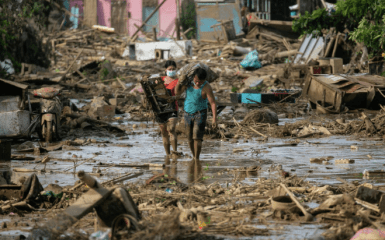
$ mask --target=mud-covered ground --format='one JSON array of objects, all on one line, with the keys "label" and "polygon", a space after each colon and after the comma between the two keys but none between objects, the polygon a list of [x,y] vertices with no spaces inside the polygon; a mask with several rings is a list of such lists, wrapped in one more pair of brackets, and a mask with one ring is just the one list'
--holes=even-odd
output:
[{"label": "mud-covered ground", "polygon": [[[130,173],[143,173],[142,175],[124,182],[146,220],[155,219],[161,214],[172,215],[171,209],[179,207],[166,206],[157,210],[140,194],[153,190],[143,187],[146,181],[154,175],[162,173],[193,189],[195,184],[204,185],[207,189],[213,186],[229,189],[238,187],[242,189],[253,188],[267,182],[266,191],[259,190],[258,196],[252,194],[245,198],[241,193],[248,194],[248,190],[240,191],[228,200],[218,204],[202,202],[200,206],[213,208],[227,207],[233,211],[226,210],[227,214],[233,214],[229,221],[240,221],[234,231],[221,230],[224,217],[212,210],[208,209],[211,219],[210,223],[202,230],[198,229],[198,223],[193,220],[186,223],[192,228],[181,230],[191,232],[189,236],[180,235],[187,239],[194,239],[211,236],[218,238],[232,239],[238,237],[242,239],[315,239],[332,226],[335,221],[316,216],[314,221],[308,222],[296,217],[282,218],[270,210],[268,189],[272,190],[280,182],[287,181],[288,186],[307,188],[305,192],[292,189],[303,204],[311,209],[317,208],[325,198],[325,194],[307,196],[304,192],[310,193],[321,186],[333,193],[344,193],[346,186],[342,179],[356,186],[366,183],[375,188],[381,189],[383,185],[382,178],[363,179],[364,170],[384,170],[383,159],[384,143],[382,138],[353,135],[317,135],[304,138],[295,138],[289,137],[264,139],[260,136],[251,134],[249,138],[227,139],[221,138],[204,140],[200,163],[196,164],[192,159],[186,140],[182,133],[178,140],[178,152],[184,153],[180,156],[166,157],[157,125],[151,122],[134,122],[129,114],[119,115],[112,124],[127,130],[127,134],[116,135],[101,131],[84,130],[64,139],[80,142],[79,146],[63,146],[62,148],[37,155],[32,152],[20,152],[20,142],[12,144],[12,154],[36,158],[28,161],[16,160],[2,164],[2,171],[10,171],[12,175],[11,181],[17,184],[21,177],[36,173],[44,188],[51,184],[56,184],[61,187],[72,186],[79,181],[75,173],[81,170],[91,174],[101,182]],[[1,239],[8,239],[21,234],[27,237],[32,228],[48,221],[63,209],[50,208],[39,211],[5,211],[1,218]],[[90,213],[67,231],[69,238],[85,237],[96,231],[94,218],[96,213]],[[280,118],[279,126],[310,119],[313,123],[329,117],[308,116],[297,118]],[[119,164],[149,164],[153,167],[125,167],[113,166]],[[48,155],[51,159],[46,165],[46,171],[41,171],[45,165],[37,162]],[[167,196],[166,188],[154,189],[154,194],[163,191],[158,197]],[[347,164],[338,164],[338,159],[352,159],[355,163]],[[188,197],[184,203],[191,207],[199,206]],[[246,210],[252,206],[262,207],[253,210],[253,217]],[[238,228],[245,225],[254,229],[248,232]],[[329,161],[313,161],[312,158],[328,158]],[[225,109],[220,117],[230,113],[230,109]],[[297,184],[292,183],[297,179],[303,179]],[[57,147],[60,141],[49,145]],[[181,193],[176,188],[174,194]]]}]

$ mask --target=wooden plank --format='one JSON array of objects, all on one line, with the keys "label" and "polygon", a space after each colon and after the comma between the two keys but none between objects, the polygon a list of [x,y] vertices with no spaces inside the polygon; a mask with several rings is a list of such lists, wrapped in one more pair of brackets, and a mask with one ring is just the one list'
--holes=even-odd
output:
[{"label": "wooden plank", "polygon": [[84,0],[84,25],[89,26],[87,27],[92,27],[93,25],[97,25],[97,0]]},{"label": "wooden plank", "polygon": [[293,50],[293,49],[289,42],[287,42],[286,38],[283,38],[283,43],[287,49],[288,51]]},{"label": "wooden plank", "polygon": [[253,19],[249,22],[254,23],[265,25],[277,25],[288,26],[292,26],[292,21],[285,21],[275,20],[271,20],[267,21],[269,20],[259,19]]},{"label": "wooden plank", "polygon": [[101,203],[111,194],[114,189],[110,189],[110,190],[103,188],[91,188],[89,191],[84,194],[73,204],[65,210],[65,213],[77,219],[80,219],[90,212],[93,208]]},{"label": "wooden plank", "polygon": [[127,20],[125,16],[126,12],[126,1],[118,0],[112,0],[111,3],[111,27],[114,28],[116,33],[122,34],[126,34],[128,31],[127,24]]}]

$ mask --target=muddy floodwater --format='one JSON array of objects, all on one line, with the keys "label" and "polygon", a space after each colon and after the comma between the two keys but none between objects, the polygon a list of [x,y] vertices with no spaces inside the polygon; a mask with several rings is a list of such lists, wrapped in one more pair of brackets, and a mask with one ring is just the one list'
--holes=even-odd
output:
[{"label": "muddy floodwater", "polygon": [[[306,176],[306,180],[311,182],[315,185],[338,184],[337,177],[361,183],[369,182],[375,185],[382,181],[378,179],[365,180],[361,177],[364,170],[381,170],[385,169],[384,145],[382,141],[373,141],[369,139],[360,139],[352,137],[336,136],[328,137],[299,139],[296,146],[285,144],[294,140],[289,138],[280,139],[270,138],[266,141],[256,141],[260,139],[239,140],[227,139],[204,140],[203,144],[200,167],[204,177],[204,183],[218,182],[222,184],[230,183],[234,176],[229,173],[222,174],[221,170],[253,166],[261,166],[261,170],[255,175],[241,174],[235,177],[247,184],[253,184],[260,178],[278,177],[276,173],[271,170],[271,165],[282,165],[282,169],[291,174]],[[102,173],[97,178],[103,181],[125,174],[144,171],[144,174],[137,178],[128,180],[132,182],[143,182],[155,174],[165,172],[174,176],[184,183],[190,183],[189,173],[193,171],[191,161],[192,157],[185,138],[179,139],[178,151],[185,154],[177,159],[166,159],[161,137],[157,132],[157,126],[152,123],[146,123],[146,127],[139,127],[140,122],[124,121],[122,123],[113,123],[117,125],[131,126],[135,124],[139,126],[127,137],[108,138],[93,137],[100,143],[93,143],[86,146],[76,147],[79,149],[53,151],[48,153],[52,160],[47,164],[45,173],[39,171],[35,172],[44,188],[51,183],[55,183],[61,186],[73,185],[78,179],[71,168],[85,160],[89,160],[77,167],[76,171],[83,170],[87,172]],[[317,224],[281,223],[270,221],[268,226],[272,235],[267,237],[259,236],[251,239],[310,239],[322,233],[322,225]],[[100,167],[99,163],[108,164],[153,163],[164,164],[166,168],[142,169],[115,167]],[[9,168],[42,169],[44,165],[23,161],[13,161],[8,164]],[[321,158],[324,157],[332,157],[328,164],[322,164],[310,163],[310,158]],[[335,159],[352,159],[356,161],[352,164],[335,164]],[[12,178],[15,182],[22,175],[28,176],[32,173],[25,173],[13,172]],[[3,216],[0,222],[9,221],[18,217],[14,216]],[[17,234],[15,231],[1,232],[1,236]],[[266,225],[254,220],[255,225],[261,228],[266,228]],[[314,207],[319,204],[309,202],[309,206]],[[294,121],[299,119],[283,119],[283,121]],[[26,156],[36,157],[31,153]],[[13,155],[18,153],[13,149]],[[350,147],[356,145],[355,150]],[[30,226],[23,229],[28,230]]]}]

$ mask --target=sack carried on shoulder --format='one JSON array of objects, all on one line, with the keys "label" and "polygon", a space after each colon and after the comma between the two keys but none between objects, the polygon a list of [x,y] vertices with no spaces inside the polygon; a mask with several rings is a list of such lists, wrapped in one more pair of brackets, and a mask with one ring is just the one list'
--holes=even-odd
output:
[{"label": "sack carried on shoulder", "polygon": [[182,85],[187,85],[193,81],[193,75],[194,71],[198,68],[203,68],[207,73],[206,81],[207,81],[210,83],[214,82],[219,76],[213,71],[210,68],[210,67],[203,63],[191,63],[186,65],[178,71],[179,81]]}]

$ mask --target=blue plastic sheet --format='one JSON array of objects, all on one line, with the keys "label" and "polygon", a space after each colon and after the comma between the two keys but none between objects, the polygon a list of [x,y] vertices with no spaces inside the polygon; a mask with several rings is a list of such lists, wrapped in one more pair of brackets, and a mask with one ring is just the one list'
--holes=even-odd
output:
[{"label": "blue plastic sheet", "polygon": [[258,59],[258,52],[255,50],[247,54],[247,55],[243,61],[239,64],[244,68],[253,68],[258,69],[262,67],[262,66]]}]

